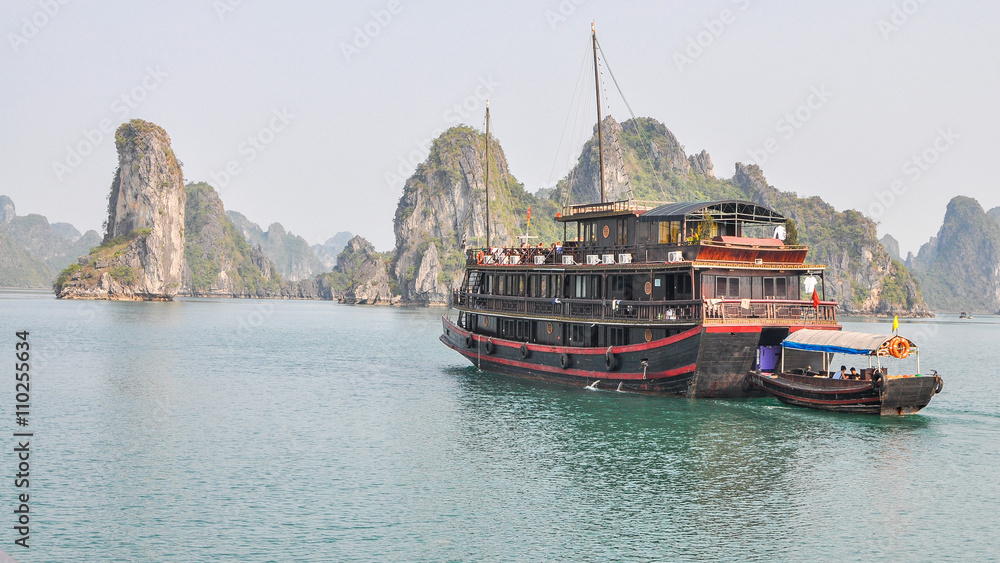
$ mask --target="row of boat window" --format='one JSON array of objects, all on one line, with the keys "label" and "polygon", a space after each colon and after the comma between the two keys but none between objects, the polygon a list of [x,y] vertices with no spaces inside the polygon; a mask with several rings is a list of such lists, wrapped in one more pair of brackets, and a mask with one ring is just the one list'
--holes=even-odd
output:
[{"label": "row of boat window", "polygon": [[464,312],[459,314],[459,325],[478,333],[511,340],[552,345],[564,345],[577,347],[610,346],[618,346],[645,342],[670,336],[682,332],[682,328],[602,326],[593,324],[565,323],[550,321],[527,320],[479,315]]},{"label": "row of boat window", "polygon": [[634,300],[659,300],[692,299],[692,282],[690,273],[662,274],[608,274],[511,274],[486,274],[475,279],[475,286],[469,290],[483,294],[543,298],[611,299]]}]

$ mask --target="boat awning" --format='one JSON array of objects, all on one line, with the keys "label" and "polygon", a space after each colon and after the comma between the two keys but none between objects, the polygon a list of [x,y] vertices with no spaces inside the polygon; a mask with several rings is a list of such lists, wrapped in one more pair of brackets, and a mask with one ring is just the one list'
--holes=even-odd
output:
[{"label": "boat awning", "polygon": [[890,343],[897,340],[905,340],[911,350],[917,347],[913,342],[903,337],[891,335],[882,335],[843,331],[802,329],[791,334],[782,342],[782,346],[786,348],[818,352],[886,356],[890,355],[889,348]]},{"label": "boat awning", "polygon": [[765,224],[777,224],[786,222],[784,216],[769,208],[750,201],[740,200],[685,202],[665,204],[641,214],[638,221],[649,222],[659,221],[700,220],[706,212],[717,221],[732,221]]}]

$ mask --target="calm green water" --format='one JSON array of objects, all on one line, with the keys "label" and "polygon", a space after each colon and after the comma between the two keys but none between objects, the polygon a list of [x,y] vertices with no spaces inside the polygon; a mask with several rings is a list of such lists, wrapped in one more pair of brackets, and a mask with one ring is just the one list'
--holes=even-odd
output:
[{"label": "calm green water", "polygon": [[[828,414],[786,407],[771,399],[720,401],[648,397],[550,386],[479,372],[438,342],[440,310],[361,308],[322,302],[187,300],[171,303],[83,303],[55,301],[45,294],[0,293],[0,356],[13,360],[15,329],[32,331],[31,549],[13,545],[14,416],[0,417],[0,431],[7,434],[0,489],[0,548],[23,562],[68,561],[616,560],[995,559],[1000,552],[1000,395],[995,384],[1000,322],[996,316],[961,322],[953,317],[903,324],[900,331],[921,343],[923,371],[938,369],[946,379],[944,392],[916,417],[886,418]],[[0,412],[13,413],[13,374],[0,390]],[[849,329],[888,333],[885,323],[847,323]]]}]

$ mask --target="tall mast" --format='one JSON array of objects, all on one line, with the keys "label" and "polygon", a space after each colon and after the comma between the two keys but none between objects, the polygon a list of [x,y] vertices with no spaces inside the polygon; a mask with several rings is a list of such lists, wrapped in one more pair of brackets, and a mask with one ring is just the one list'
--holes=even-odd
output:
[{"label": "tall mast", "polygon": [[489,101],[487,98],[486,105],[486,128],[485,171],[485,183],[486,203],[485,207],[486,217],[486,248],[490,248],[490,224],[489,201],[489,154],[490,124]]},{"label": "tall mast", "polygon": [[597,105],[597,120],[599,153],[600,175],[601,203],[605,203],[605,178],[602,129],[602,123],[600,93],[600,88],[597,51],[598,49],[596,35],[596,25],[592,21],[592,35],[594,58],[595,82]]}]

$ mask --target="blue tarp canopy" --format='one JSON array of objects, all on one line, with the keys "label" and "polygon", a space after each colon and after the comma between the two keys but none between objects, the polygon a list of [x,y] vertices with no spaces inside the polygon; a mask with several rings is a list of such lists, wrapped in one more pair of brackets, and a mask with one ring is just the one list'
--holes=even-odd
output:
[{"label": "blue tarp canopy", "polygon": [[891,335],[881,335],[843,331],[802,329],[791,334],[782,342],[782,346],[786,348],[818,352],[863,355],[877,355],[882,356],[889,355],[888,343],[894,339],[899,338],[907,341],[911,349],[915,348],[915,344],[911,341],[902,337]]}]

